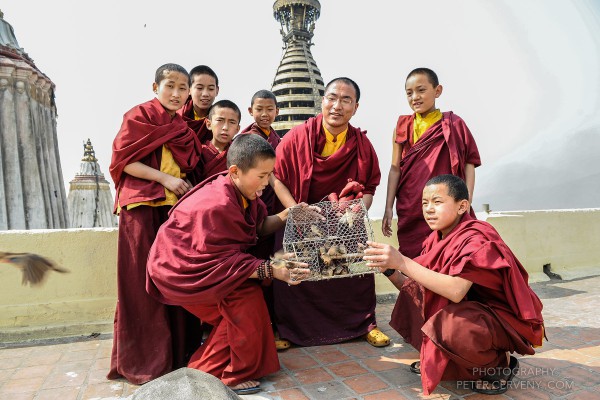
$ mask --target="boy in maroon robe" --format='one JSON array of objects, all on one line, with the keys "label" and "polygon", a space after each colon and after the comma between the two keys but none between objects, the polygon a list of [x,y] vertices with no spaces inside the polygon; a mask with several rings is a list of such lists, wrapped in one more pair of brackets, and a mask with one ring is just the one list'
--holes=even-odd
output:
[{"label": "boy in maroon robe", "polygon": [[275,278],[292,286],[308,275],[309,270],[304,268],[275,268],[268,260],[257,258],[248,252],[260,235],[267,234],[284,226],[288,213],[287,209],[274,216],[267,216],[265,206],[258,196],[268,184],[275,162],[275,153],[267,142],[256,135],[241,135],[234,140],[228,151],[228,171],[198,185],[179,201],[158,233],[148,259],[148,292],[165,304],[181,305],[205,322],[214,325],[210,335],[192,357],[188,366],[214,375],[239,394],[250,394],[260,390],[258,379],[280,369],[268,314],[261,291],[260,280]]},{"label": "boy in maroon robe", "polygon": [[166,64],[157,69],[153,87],[156,98],[133,108],[124,115],[122,126],[114,141],[110,172],[116,187],[115,212],[119,214],[118,262],[118,301],[115,314],[113,348],[108,379],[116,379],[122,377],[135,384],[141,384],[165,374],[183,362],[183,331],[176,330],[185,310],[166,307],[149,296],[145,289],[147,256],[159,226],[166,220],[168,210],[192,187],[185,179],[185,174],[193,169],[199,160],[201,148],[197,137],[176,111],[182,107],[189,92],[189,75],[180,65]]},{"label": "boy in maroon robe", "polygon": [[[277,158],[275,174],[289,190],[296,201],[312,204],[323,201],[332,192],[340,193],[350,178],[365,186],[363,199],[367,208],[371,206],[375,190],[381,180],[377,155],[365,132],[348,124],[358,107],[361,91],[355,82],[347,78],[337,78],[328,83],[322,101],[322,113],[293,128],[285,135],[277,149]],[[376,327],[375,311],[376,299],[373,273],[364,276],[309,282],[297,287],[289,287],[278,282],[273,283],[274,297],[277,328],[281,337],[299,345],[308,346],[338,343],[364,335],[373,346],[387,346],[390,339]]]},{"label": "boy in maroon robe", "polygon": [[[215,99],[219,92],[219,81],[215,72],[209,67],[205,65],[199,65],[190,70],[191,83],[189,92],[189,96],[185,104],[178,112],[186,122],[196,133],[202,144],[209,142],[212,138],[212,134],[207,125],[207,119],[208,113]],[[202,165],[198,165],[196,170],[189,174],[188,178],[193,185],[199,183],[203,174]]]},{"label": "boy in maroon robe", "polygon": [[394,201],[396,202],[397,234],[400,249],[407,257],[415,257],[420,254],[424,242],[431,231],[420,214],[421,190],[429,179],[440,174],[453,174],[465,180],[472,200],[475,180],[475,167],[482,165],[474,138],[463,120],[451,112],[442,113],[435,107],[435,99],[441,95],[443,90],[434,71],[427,68],[417,68],[409,73],[405,86],[408,102],[415,114],[400,116],[395,130],[392,157],[392,163],[388,177],[386,204],[382,225],[383,234],[389,237],[392,233],[392,225]]},{"label": "boy in maroon robe", "polygon": [[541,346],[544,335],[541,301],[529,286],[527,272],[490,224],[474,219],[470,214],[469,191],[464,181],[453,175],[447,174],[435,177],[427,182],[422,195],[422,213],[429,227],[434,230],[427,239],[422,254],[413,260],[388,245],[370,242],[364,257],[370,267],[376,267],[385,272],[400,291],[390,325],[400,333],[406,341],[420,351],[420,361],[411,364],[411,371],[421,374],[423,390],[426,395],[430,394],[441,380],[467,380],[471,389],[484,394],[500,394],[505,392],[518,367],[518,361],[509,353],[534,354],[534,347]]},{"label": "boy in maroon robe", "polygon": [[[252,133],[260,136],[269,142],[275,151],[281,140],[279,136],[271,126],[279,112],[275,95],[271,91],[265,90],[259,90],[253,96],[251,100],[251,104],[247,111],[255,121],[240,132],[243,134]],[[266,204],[269,215],[274,212],[274,206],[275,194],[272,187],[267,187],[260,199]]]},{"label": "boy in maroon robe", "polygon": [[227,170],[227,151],[235,135],[239,132],[240,128],[241,111],[237,105],[229,100],[220,100],[211,107],[206,120],[206,126],[212,134],[212,139],[202,144],[201,165],[196,170],[200,182],[213,175]]}]

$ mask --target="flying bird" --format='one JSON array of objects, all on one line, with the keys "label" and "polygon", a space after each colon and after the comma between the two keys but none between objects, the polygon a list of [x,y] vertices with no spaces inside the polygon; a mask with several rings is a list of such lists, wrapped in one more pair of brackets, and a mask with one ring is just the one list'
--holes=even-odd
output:
[{"label": "flying bird", "polygon": [[0,263],[5,263],[22,270],[22,285],[39,286],[43,284],[45,280],[47,272],[51,270],[61,273],[66,273],[70,271],[55,264],[55,263],[48,259],[33,253],[14,253],[0,252]]}]

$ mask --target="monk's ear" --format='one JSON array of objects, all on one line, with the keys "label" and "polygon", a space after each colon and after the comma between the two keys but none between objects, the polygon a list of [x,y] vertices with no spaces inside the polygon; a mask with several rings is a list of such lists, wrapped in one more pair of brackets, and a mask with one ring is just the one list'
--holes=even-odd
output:
[{"label": "monk's ear", "polygon": [[443,87],[440,83],[435,89],[435,98],[439,98],[441,95],[443,91]]},{"label": "monk's ear", "polygon": [[253,115],[252,108],[253,107],[248,107],[249,116],[250,114],[252,116]]},{"label": "monk's ear", "polygon": [[211,122],[210,118],[206,118],[206,125],[207,129],[211,130],[212,123]]},{"label": "monk's ear", "polygon": [[357,111],[358,107],[359,107],[359,103],[357,102],[354,107],[354,108],[353,117]]},{"label": "monk's ear", "polygon": [[159,87],[157,83],[155,82],[153,82],[152,87],[153,92],[154,92],[156,95],[158,91],[158,87]]},{"label": "monk's ear", "polygon": [[231,165],[228,169],[229,173],[235,178],[237,178],[237,175],[239,170],[237,166],[238,165]]},{"label": "monk's ear", "polygon": [[469,211],[470,209],[470,204],[468,200],[467,200],[464,199],[460,201],[459,204],[458,214],[461,215]]}]

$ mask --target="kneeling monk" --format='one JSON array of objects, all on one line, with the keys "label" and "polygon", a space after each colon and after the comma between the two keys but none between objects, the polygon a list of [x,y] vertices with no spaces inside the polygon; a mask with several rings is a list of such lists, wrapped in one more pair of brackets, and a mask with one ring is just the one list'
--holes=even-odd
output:
[{"label": "kneeling monk", "polygon": [[428,181],[423,191],[422,204],[424,217],[433,232],[426,241],[422,254],[413,260],[403,255],[392,246],[371,242],[365,257],[370,267],[379,267],[400,290],[390,325],[400,333],[406,341],[420,351],[420,362],[411,364],[411,372],[420,373],[424,394],[429,395],[441,380],[472,380],[470,387],[475,391],[487,394],[505,393],[518,366],[518,361],[509,353],[534,354],[534,347],[541,346],[544,335],[541,301],[528,285],[528,274],[492,226],[469,215],[469,192],[463,180],[453,175],[440,175]]},{"label": "kneeling monk", "polygon": [[213,328],[208,338],[193,355],[188,366],[214,375],[239,394],[248,394],[260,391],[258,379],[280,369],[269,317],[259,280],[275,278],[294,285],[309,275],[309,270],[304,268],[274,268],[268,260],[258,259],[246,251],[257,243],[257,235],[269,234],[283,227],[288,214],[287,209],[273,216],[267,216],[265,204],[258,198],[269,182],[275,162],[275,153],[268,142],[256,135],[242,135],[235,139],[228,150],[227,159],[228,171],[196,186],[173,207],[166,222],[160,228],[149,255],[147,267],[148,272],[147,291],[163,303],[182,306]]}]

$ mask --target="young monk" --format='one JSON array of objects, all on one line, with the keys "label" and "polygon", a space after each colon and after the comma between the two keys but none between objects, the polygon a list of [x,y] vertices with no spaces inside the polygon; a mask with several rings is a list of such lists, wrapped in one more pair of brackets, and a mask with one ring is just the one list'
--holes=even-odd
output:
[{"label": "young monk", "polygon": [[[189,96],[184,106],[180,109],[179,113],[187,123],[196,133],[202,144],[209,142],[212,138],[212,134],[207,125],[207,119],[208,113],[215,100],[219,92],[219,82],[216,73],[209,67],[205,65],[199,65],[190,70],[191,83],[189,91]],[[202,168],[202,164],[199,164],[196,170],[189,174],[188,178],[193,185],[199,183],[203,174]]]},{"label": "young monk", "polygon": [[[275,95],[271,91],[265,90],[259,90],[253,96],[251,100],[251,104],[247,111],[255,121],[240,132],[244,134],[249,133],[257,134],[262,137],[270,143],[275,151],[281,140],[281,139],[271,126],[279,112]],[[266,204],[269,214],[272,214],[274,210],[275,193],[271,187],[267,187],[260,198]]]},{"label": "young monk", "polygon": [[433,232],[427,237],[422,255],[412,259],[388,245],[370,242],[365,257],[368,266],[391,272],[390,278],[400,291],[390,325],[420,352],[420,361],[410,366],[412,371],[420,374],[425,395],[431,394],[441,380],[475,380],[471,387],[475,391],[488,394],[501,394],[507,390],[509,382],[518,368],[518,361],[508,353],[534,354],[534,347],[541,346],[544,335],[541,301],[528,285],[528,274],[492,226],[485,222],[476,220],[470,215],[469,190],[464,181],[453,175],[448,174],[435,177],[428,181],[422,193],[422,215]]},{"label": "young monk", "polygon": [[159,226],[166,220],[168,210],[192,187],[185,179],[185,173],[191,171],[199,160],[201,146],[198,138],[176,111],[182,107],[189,92],[189,75],[184,68],[176,64],[165,64],[157,69],[153,86],[156,98],[133,108],[124,115],[122,125],[114,141],[110,172],[116,187],[115,212],[119,214],[118,259],[118,299],[114,322],[114,339],[108,380],[123,377],[133,384],[142,384],[171,371],[172,367],[179,367],[184,355],[173,352],[172,348],[180,349],[182,331],[172,324],[184,310],[166,307],[149,296],[145,289],[147,256]]},{"label": "young monk", "polygon": [[[286,134],[278,147],[275,174],[288,189],[297,202],[318,203],[333,192],[339,193],[351,179],[364,185],[363,198],[367,209],[371,206],[375,190],[381,180],[377,155],[365,132],[348,123],[359,107],[360,89],[354,80],[345,77],[332,80],[326,87],[322,102],[322,113],[293,128]],[[380,347],[390,344],[389,338],[376,327],[375,312],[376,299],[373,273],[364,276],[303,283],[301,287],[290,287],[275,281],[273,285],[277,327],[281,337],[299,345],[308,346],[337,343],[364,335],[370,344]]]},{"label": "young monk", "polygon": [[[271,126],[279,112],[276,96],[270,90],[259,90],[253,95],[248,112],[253,117],[254,122],[242,130],[241,134],[256,134],[268,141],[275,151],[281,140],[279,136]],[[267,211],[269,215],[275,213],[275,191],[273,188],[279,186],[277,192],[281,198],[278,200],[286,207],[290,207],[296,204],[288,189],[283,186],[283,184],[272,175],[270,185],[263,192],[261,199],[267,207]],[[268,257],[274,252],[275,242],[275,235],[270,235],[262,238],[257,244],[255,251],[258,256],[264,257]],[[263,287],[265,298],[272,320],[274,320],[273,290],[269,281]],[[284,350],[292,346],[288,340],[282,340],[277,332],[275,332],[275,344],[277,350]]]},{"label": "young monk", "polygon": [[430,231],[418,210],[421,199],[421,189],[430,178],[442,174],[454,174],[465,180],[469,189],[470,201],[473,195],[475,180],[475,167],[481,165],[480,157],[474,138],[463,120],[452,112],[442,112],[436,108],[435,100],[442,94],[443,89],[435,72],[427,68],[417,68],[409,73],[405,86],[408,102],[414,114],[400,116],[393,136],[392,163],[388,177],[386,205],[382,225],[382,231],[385,236],[391,236],[394,201],[396,201],[397,233],[400,249],[407,257],[415,257],[420,254],[424,242]]},{"label": "young monk", "polygon": [[247,251],[257,242],[257,236],[267,234],[284,226],[288,213],[287,209],[276,215],[267,216],[265,205],[260,199],[260,194],[268,184],[275,162],[275,152],[266,141],[256,135],[240,135],[232,142],[227,155],[228,171],[198,185],[173,208],[167,221],[159,231],[148,259],[148,291],[163,303],[181,305],[201,319],[214,326],[210,335],[192,357],[188,366],[214,375],[239,394],[257,393],[260,389],[258,379],[280,369],[268,314],[259,281],[273,278],[294,286],[310,274],[306,268],[275,268],[268,260],[256,258]]},{"label": "young monk", "polygon": [[213,175],[227,170],[227,151],[235,135],[239,132],[240,128],[241,111],[237,105],[231,101],[227,100],[220,100],[211,107],[206,120],[206,125],[212,134],[212,139],[202,145],[201,166],[196,169],[198,176],[200,182]]}]

